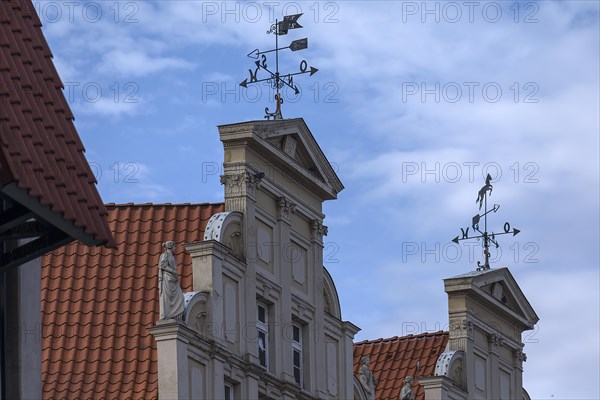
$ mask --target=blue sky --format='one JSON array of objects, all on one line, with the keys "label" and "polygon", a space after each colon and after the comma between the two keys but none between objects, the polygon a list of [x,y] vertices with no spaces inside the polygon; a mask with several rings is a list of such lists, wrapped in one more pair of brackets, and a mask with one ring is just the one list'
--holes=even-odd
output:
[{"label": "blue sky", "polygon": [[442,279],[474,269],[481,250],[449,243],[478,211],[474,200],[487,172],[494,177],[491,201],[502,206],[490,222],[500,230],[506,220],[523,231],[517,238],[501,238],[502,254],[493,254],[494,266],[508,266],[540,317],[536,330],[526,335],[525,387],[534,399],[600,399],[599,384],[599,120],[599,2],[417,2],[405,1],[255,2],[135,1],[35,1],[91,164],[98,176],[100,193],[106,202],[216,202],[224,198],[218,172],[223,156],[216,125],[263,118],[265,105],[274,108],[266,85],[247,90],[238,87],[253,63],[245,54],[256,48],[271,48],[273,37],[265,33],[275,17],[302,12],[303,29],[292,31],[283,41],[309,37],[309,50],[283,53],[282,71],[296,71],[302,58],[320,70],[314,77],[299,77],[300,97],[288,96],[283,106],[284,117],[303,117],[346,187],[337,200],[327,203],[325,264],[337,283],[344,317],[362,328],[358,340],[446,329],[447,306]]}]

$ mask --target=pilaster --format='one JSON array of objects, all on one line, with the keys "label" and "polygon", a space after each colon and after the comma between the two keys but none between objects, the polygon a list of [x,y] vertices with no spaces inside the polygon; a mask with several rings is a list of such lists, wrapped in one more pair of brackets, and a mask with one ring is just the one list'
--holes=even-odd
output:
[{"label": "pilaster", "polygon": [[[315,321],[325,321],[324,313],[323,284],[323,241],[324,237],[327,233],[327,226],[323,225],[322,220],[315,219],[310,222],[310,247],[309,251],[310,263],[313,273],[312,287],[314,288],[313,293],[313,300],[316,310]],[[314,330],[318,338],[314,343],[320,343],[323,347],[314,352],[315,360],[316,365],[327,365],[326,338],[325,338],[324,326]],[[317,395],[321,396],[328,393],[327,386],[327,374],[319,373],[313,368],[313,383],[316,378],[316,387],[318,391]]]},{"label": "pilaster", "polygon": [[153,327],[149,329],[150,333],[154,336],[157,343],[158,377],[158,384],[159,400],[185,399],[190,397],[189,388],[189,377],[188,344],[195,333],[181,322],[174,320],[161,320]]},{"label": "pilaster", "polygon": [[340,349],[343,353],[343,357],[344,361],[341,367],[340,374],[342,377],[342,381],[338,391],[342,395],[345,393],[347,397],[349,396],[353,396],[354,390],[353,358],[353,344],[355,335],[360,331],[360,328],[348,321],[344,321],[342,324],[342,341],[340,344]]},{"label": "pilaster", "polygon": [[[278,205],[278,228],[279,236],[276,238],[279,244],[280,256],[276,257],[279,265],[274,266],[279,269],[282,291],[280,305],[280,313],[278,317],[278,324],[275,335],[279,337],[280,348],[279,348],[281,364],[281,368],[278,372],[282,381],[295,384],[293,372],[291,337],[290,336],[292,320],[292,267],[293,249],[291,245],[291,218],[292,210],[296,208],[287,198],[280,198]],[[286,394],[282,394],[285,398]]]}]

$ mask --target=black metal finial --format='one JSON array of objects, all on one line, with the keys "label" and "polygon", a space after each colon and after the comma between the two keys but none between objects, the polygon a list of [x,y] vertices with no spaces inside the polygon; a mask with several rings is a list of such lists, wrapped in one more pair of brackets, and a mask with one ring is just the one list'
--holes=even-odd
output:
[{"label": "black metal finial", "polygon": [[[284,16],[283,22],[277,20],[266,33],[275,35],[275,49],[263,51],[256,49],[246,55],[251,58],[256,59],[255,63],[256,67],[254,70],[249,69],[249,78],[241,82],[239,85],[245,88],[250,84],[269,81],[276,92],[275,96],[276,108],[274,112],[270,112],[268,107],[265,108],[265,119],[282,119],[281,108],[283,101],[280,90],[284,85],[294,90],[296,95],[300,92],[298,88],[294,83],[293,76],[308,73],[312,76],[318,71],[318,69],[308,65],[304,59],[300,64],[300,72],[292,73],[281,75],[279,71],[279,51],[289,48],[292,52],[308,48],[308,39],[305,38],[292,41],[289,46],[280,48],[278,43],[280,35],[286,35],[290,29],[303,28],[297,21],[302,14]],[[275,72],[269,70],[267,63],[267,57],[265,54],[275,52]],[[258,74],[260,70],[264,70],[270,75],[268,78],[258,79]]]},{"label": "black metal finial", "polygon": [[[486,178],[485,185],[479,190],[476,202],[479,203],[479,210],[484,206],[484,213],[475,215],[472,219],[472,223],[471,228],[480,234],[476,236],[469,236],[469,226],[465,229],[461,228],[461,237],[457,236],[451,241],[458,244],[461,240],[476,239],[478,240],[483,239],[483,247],[484,263],[477,262],[478,267],[478,271],[486,270],[490,269],[489,260],[490,255],[489,250],[489,245],[491,241],[498,249],[499,245],[495,237],[501,235],[512,233],[514,237],[521,231],[515,228],[511,229],[510,223],[506,222],[501,233],[487,232],[487,215],[492,212],[497,212],[500,206],[496,203],[489,211],[487,207],[487,198],[491,195],[493,187],[491,183],[492,178],[489,173]],[[482,216],[484,221],[484,228],[482,232],[480,229],[480,223]]]}]

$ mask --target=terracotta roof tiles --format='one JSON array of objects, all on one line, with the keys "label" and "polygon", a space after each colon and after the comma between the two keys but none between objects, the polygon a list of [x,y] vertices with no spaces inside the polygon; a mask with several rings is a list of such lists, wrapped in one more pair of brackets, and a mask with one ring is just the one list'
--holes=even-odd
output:
[{"label": "terracotta roof tiles", "polygon": [[84,155],[85,150],[73,123],[73,116],[62,91],[63,85],[52,62],[52,55],[42,33],[40,21],[30,0],[0,0],[0,133],[0,183],[6,185],[12,183],[55,213],[70,221],[74,227],[81,228],[83,235],[77,239],[86,239],[89,244],[103,244],[112,245],[112,237],[105,221],[106,211],[96,188],[96,181]]},{"label": "terracotta roof tiles", "polygon": [[[151,326],[158,320],[157,265],[164,241],[173,240],[179,244],[202,240],[206,224],[212,215],[225,209],[223,203],[205,204],[107,204],[108,223],[115,237],[116,249],[90,248],[76,241],[42,257],[42,378],[44,399],[112,399],[116,398],[151,399],[158,397],[157,359],[155,342],[146,328]],[[191,258],[179,245],[174,251],[179,265],[180,283],[184,291],[192,291],[192,277]]]},{"label": "terracotta roof tiles", "polygon": [[418,376],[434,376],[435,366],[438,358],[445,349],[448,341],[448,332],[437,331],[439,332],[421,334],[359,342],[354,344],[354,372],[355,376],[360,376],[360,361],[365,355],[370,357],[370,368],[377,381],[376,392],[377,400],[398,400],[403,384],[403,379],[407,376],[414,376],[416,384],[413,388],[417,400],[424,400],[424,390],[418,383]]}]

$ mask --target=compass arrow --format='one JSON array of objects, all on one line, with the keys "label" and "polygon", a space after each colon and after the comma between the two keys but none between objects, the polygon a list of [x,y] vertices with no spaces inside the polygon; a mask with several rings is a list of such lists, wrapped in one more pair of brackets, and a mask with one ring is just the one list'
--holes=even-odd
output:
[{"label": "compass arrow", "polygon": [[[496,233],[492,232],[493,233],[488,234],[488,239],[494,241],[496,235],[497,236],[498,236],[506,234],[510,234],[512,233],[515,237],[518,233],[522,232],[521,231],[515,228],[511,231],[507,232]],[[458,243],[458,241],[474,239],[482,238],[486,235],[484,233],[478,230],[477,231],[482,234],[481,235],[462,238],[455,237],[452,241],[456,243]]]},{"label": "compass arrow", "polygon": [[256,49],[251,52],[247,54],[247,57],[255,59],[258,59],[260,55],[283,50],[288,49],[294,52],[308,48],[308,38],[296,40],[291,42],[289,46],[276,48],[277,49],[273,49],[262,51]]},{"label": "compass arrow", "polygon": [[[255,63],[257,67],[264,70],[270,74],[272,78],[270,78],[259,80],[252,82],[252,83],[264,81],[272,79],[276,79],[278,81],[276,82],[281,82],[285,85],[294,90],[295,94],[299,94],[300,92],[296,85],[292,85],[284,80],[282,76],[278,76],[267,68],[262,65],[261,65],[260,61],[256,61]],[[309,72],[307,71],[299,73],[284,75],[287,76],[296,75],[304,73],[305,73]]]},{"label": "compass arrow", "polygon": [[[250,84],[258,83],[268,81],[272,79],[274,79],[274,75],[271,77],[258,80],[254,80],[250,82],[247,81],[247,78],[238,85],[241,86],[245,88],[247,88],[247,85]],[[293,86],[292,89],[294,89]],[[280,79],[281,81],[281,78]]]},{"label": "compass arrow", "polygon": [[300,72],[288,74],[285,76],[292,76],[304,74],[309,73],[310,75],[308,76],[311,76],[318,72],[318,69],[314,67],[310,67],[310,70],[304,71],[305,72]]}]

